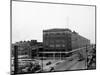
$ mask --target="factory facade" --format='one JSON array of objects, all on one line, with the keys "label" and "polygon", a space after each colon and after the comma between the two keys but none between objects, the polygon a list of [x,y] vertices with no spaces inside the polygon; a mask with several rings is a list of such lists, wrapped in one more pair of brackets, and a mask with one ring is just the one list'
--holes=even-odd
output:
[{"label": "factory facade", "polygon": [[58,29],[53,29],[43,30],[43,47],[42,52],[40,49],[39,54],[40,58],[42,56],[43,57],[50,58],[54,57],[57,58],[61,57],[62,58],[67,56],[66,52],[68,52],[74,49],[80,48],[90,44],[90,40],[87,39],[77,33],[78,32],[73,31],[73,32],[69,29],[60,29],[56,28]]}]

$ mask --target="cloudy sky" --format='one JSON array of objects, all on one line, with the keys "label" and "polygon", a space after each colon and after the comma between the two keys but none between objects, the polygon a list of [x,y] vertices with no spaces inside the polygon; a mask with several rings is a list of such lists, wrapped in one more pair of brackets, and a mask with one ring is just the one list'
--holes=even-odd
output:
[{"label": "cloudy sky", "polygon": [[81,35],[91,40],[92,43],[95,43],[95,7],[90,6],[86,6],[70,5],[54,4],[39,3],[25,2],[17,2],[13,1],[12,4],[12,41],[13,43],[18,41],[29,40],[35,39],[39,41],[42,41],[43,37],[42,38],[43,32],[44,29],[59,28],[68,28],[72,30],[72,31],[74,30],[80,34]]}]

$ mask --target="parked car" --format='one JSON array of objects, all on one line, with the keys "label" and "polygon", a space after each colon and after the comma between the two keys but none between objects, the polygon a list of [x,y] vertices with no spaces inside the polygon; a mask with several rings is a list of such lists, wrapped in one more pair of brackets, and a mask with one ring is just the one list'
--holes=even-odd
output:
[{"label": "parked car", "polygon": [[49,61],[46,65],[48,65],[53,64]]}]

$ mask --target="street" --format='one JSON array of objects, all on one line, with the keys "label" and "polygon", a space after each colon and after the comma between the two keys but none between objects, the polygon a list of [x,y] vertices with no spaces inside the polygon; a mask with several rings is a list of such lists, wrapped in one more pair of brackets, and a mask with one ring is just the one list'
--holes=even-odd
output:
[{"label": "street", "polygon": [[67,60],[60,64],[56,66],[55,67],[55,71],[60,71],[69,70],[73,70],[86,69],[85,63],[84,59],[83,61],[78,61],[74,59],[75,60],[69,61]]}]

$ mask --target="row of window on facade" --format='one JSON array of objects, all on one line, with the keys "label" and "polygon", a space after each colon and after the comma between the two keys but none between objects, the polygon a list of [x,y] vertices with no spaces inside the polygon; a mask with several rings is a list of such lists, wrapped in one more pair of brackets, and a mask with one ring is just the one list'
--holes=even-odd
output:
[{"label": "row of window on facade", "polygon": [[45,42],[46,44],[51,43],[66,43],[66,41],[64,40],[46,40]]},{"label": "row of window on facade", "polygon": [[51,48],[56,47],[65,47],[65,44],[57,44],[53,45],[55,44],[49,44],[51,45],[46,45],[46,47],[53,47]]},{"label": "row of window on facade", "polygon": [[42,34],[46,36],[51,35],[65,35],[69,33],[67,32],[68,33],[64,32],[51,32],[47,33],[48,32]]}]

